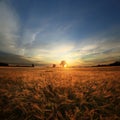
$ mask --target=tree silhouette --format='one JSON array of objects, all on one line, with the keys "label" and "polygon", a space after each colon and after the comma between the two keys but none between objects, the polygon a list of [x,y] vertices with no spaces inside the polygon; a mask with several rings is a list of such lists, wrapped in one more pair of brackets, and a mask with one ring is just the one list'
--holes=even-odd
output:
[{"label": "tree silhouette", "polygon": [[56,66],[56,64],[53,64],[53,68],[57,67]]},{"label": "tree silhouette", "polygon": [[36,65],[32,64],[32,68],[33,67]]},{"label": "tree silhouette", "polygon": [[60,64],[63,68],[66,64],[67,64],[65,60],[62,60]]}]

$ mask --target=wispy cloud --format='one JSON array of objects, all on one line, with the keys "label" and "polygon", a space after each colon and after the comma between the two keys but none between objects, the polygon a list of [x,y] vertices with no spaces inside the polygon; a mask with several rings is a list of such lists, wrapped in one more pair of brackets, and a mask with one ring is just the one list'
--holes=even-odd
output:
[{"label": "wispy cloud", "polygon": [[[23,47],[24,54],[22,55],[34,57],[32,58],[37,61],[41,60],[47,62],[52,62],[57,61],[57,62],[61,60],[61,59],[65,59],[67,61],[71,64],[82,64],[87,65],[98,64],[104,62],[108,62],[112,61],[117,60],[119,59],[120,47],[119,48],[120,42],[120,38],[119,34],[115,34],[118,29],[117,30],[115,29],[107,32],[101,35],[94,35],[91,37],[79,40],[72,40],[68,34],[66,33],[68,32],[70,28],[68,24],[68,26],[60,26],[60,25],[51,30],[50,31],[51,26],[47,22],[47,26],[44,27],[44,24],[41,28],[37,29],[26,29],[26,32],[24,32],[23,36],[21,48]],[[115,33],[113,34],[111,36],[111,33]],[[61,29],[64,28],[65,27],[65,29]],[[22,48],[21,51],[22,53]]]},{"label": "wispy cloud", "polygon": [[[69,51],[73,48],[73,43],[75,42],[70,40],[68,35],[67,32],[71,27],[71,25],[62,25],[60,24],[55,26],[49,22],[47,20],[47,23],[43,23],[45,24],[39,26],[35,29],[31,28],[25,28],[24,31],[23,35],[21,37],[21,41],[20,45],[22,49],[20,50],[21,54],[30,56],[34,57],[35,56],[39,56],[39,54],[43,56],[43,60],[44,59],[48,56],[54,59],[54,57],[56,58],[59,55],[57,54],[62,54]],[[56,55],[56,57],[55,56]]]},{"label": "wispy cloud", "polygon": [[[73,50],[72,54],[73,54],[74,57],[78,63],[82,62],[82,64],[95,64],[106,63],[117,60],[120,60],[120,36],[119,34],[111,35],[111,34],[107,32],[107,33],[102,36],[95,36],[91,38],[86,39],[83,41],[82,39],[82,45],[81,43],[79,48],[77,44],[77,49]],[[112,33],[116,32],[113,29]]]}]

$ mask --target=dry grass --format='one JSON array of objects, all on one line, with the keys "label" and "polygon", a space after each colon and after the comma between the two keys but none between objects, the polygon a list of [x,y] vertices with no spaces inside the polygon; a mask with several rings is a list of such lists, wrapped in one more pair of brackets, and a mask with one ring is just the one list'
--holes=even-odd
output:
[{"label": "dry grass", "polygon": [[67,68],[63,69],[57,68],[42,68],[44,69],[36,68],[12,68],[0,68],[0,119],[3,120],[120,120],[120,67],[90,68],[81,68],[77,69]]}]

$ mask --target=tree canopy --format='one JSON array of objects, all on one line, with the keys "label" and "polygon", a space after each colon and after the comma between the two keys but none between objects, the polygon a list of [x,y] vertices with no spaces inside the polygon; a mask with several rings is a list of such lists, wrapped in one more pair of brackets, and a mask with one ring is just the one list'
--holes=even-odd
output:
[{"label": "tree canopy", "polygon": [[65,60],[62,60],[60,64],[63,68],[66,64],[67,64]]}]

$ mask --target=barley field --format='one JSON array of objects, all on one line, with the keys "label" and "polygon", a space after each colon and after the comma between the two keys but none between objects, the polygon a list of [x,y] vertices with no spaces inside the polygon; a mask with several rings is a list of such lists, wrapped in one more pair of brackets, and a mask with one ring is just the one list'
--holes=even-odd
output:
[{"label": "barley field", "polygon": [[77,68],[41,68],[37,67],[33,68],[31,67],[0,67],[0,120],[120,120],[120,67],[99,67]]}]

